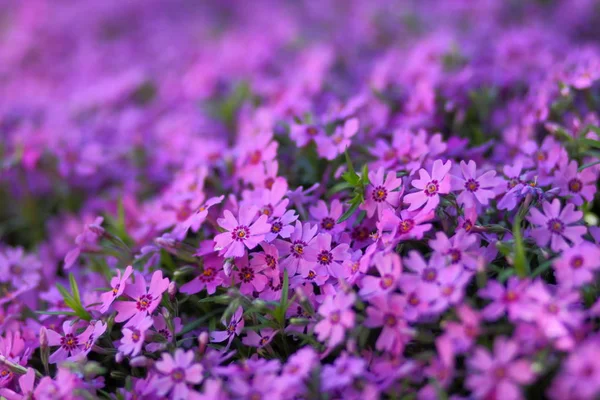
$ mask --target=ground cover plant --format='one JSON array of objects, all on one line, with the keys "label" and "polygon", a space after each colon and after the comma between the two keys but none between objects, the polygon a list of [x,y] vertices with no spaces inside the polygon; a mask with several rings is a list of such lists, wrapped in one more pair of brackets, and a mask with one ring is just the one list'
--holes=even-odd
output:
[{"label": "ground cover plant", "polygon": [[382,1],[362,0],[334,1],[80,1],[0,1],[0,395],[8,399],[456,399],[596,399],[600,394],[600,241],[598,187],[600,166],[600,7],[596,1]]}]

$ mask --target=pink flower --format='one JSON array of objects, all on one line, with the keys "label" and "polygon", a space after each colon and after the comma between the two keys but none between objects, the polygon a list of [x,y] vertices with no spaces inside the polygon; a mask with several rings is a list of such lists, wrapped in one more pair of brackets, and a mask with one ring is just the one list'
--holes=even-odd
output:
[{"label": "pink flower", "polygon": [[447,161],[444,165],[440,159],[433,162],[431,177],[424,168],[419,170],[420,179],[416,179],[411,182],[411,185],[420,191],[408,194],[404,196],[403,202],[410,204],[409,211],[413,211],[418,209],[425,203],[424,210],[433,210],[438,206],[439,202],[440,194],[449,194],[451,185],[451,178],[448,174],[452,166],[451,161]]},{"label": "pink flower", "polygon": [[325,133],[321,127],[316,125],[292,125],[290,129],[290,138],[295,141],[296,145],[299,147],[304,147],[313,140],[319,137],[326,137]]},{"label": "pink flower", "polygon": [[317,151],[320,156],[329,160],[333,160],[340,154],[344,152],[346,148],[350,145],[351,141],[350,139],[358,132],[359,124],[358,119],[353,118],[346,121],[343,127],[338,126],[332,136],[319,135],[314,138],[317,145]]},{"label": "pink flower", "polygon": [[298,216],[294,210],[287,210],[281,217],[272,219],[270,231],[265,235],[265,241],[269,243],[273,241],[278,237],[285,238],[289,238],[294,230],[294,228],[291,224],[297,220]]},{"label": "pink flower", "polygon": [[61,361],[73,358],[82,352],[85,345],[92,332],[89,328],[80,334],[78,336],[75,332],[76,324],[73,324],[74,321],[65,321],[63,324],[63,330],[64,334],[62,335],[50,329],[47,330],[48,344],[50,346],[60,346],[49,358],[49,363],[57,363]]},{"label": "pink flower", "polygon": [[508,278],[508,280],[506,288],[496,281],[490,280],[485,287],[478,292],[480,297],[492,300],[492,303],[488,304],[482,311],[483,317],[488,320],[497,320],[507,312],[510,320],[514,321],[518,319],[530,320],[534,312],[531,307],[526,303],[525,294],[525,289],[529,286],[529,281],[522,281],[515,277]]},{"label": "pink flower", "polygon": [[452,177],[452,190],[461,192],[457,197],[458,203],[467,207],[474,207],[477,203],[483,206],[487,205],[490,199],[494,198],[496,195],[494,191],[498,184],[495,178],[496,171],[488,171],[484,173],[477,173],[476,168],[476,163],[470,160],[468,164],[461,160],[460,167],[463,177],[455,176]]},{"label": "pink flower", "polygon": [[415,211],[401,210],[398,216],[393,210],[385,210],[378,224],[378,229],[382,234],[382,238],[386,246],[396,241],[404,241],[413,239],[418,240],[422,239],[425,234],[432,228],[432,224],[426,222],[433,220],[434,215],[434,211],[430,210],[428,211],[424,210]]},{"label": "pink flower", "polygon": [[142,274],[136,273],[134,283],[127,285],[124,293],[134,301],[117,301],[114,305],[117,315],[114,320],[118,323],[128,321],[126,326],[135,326],[147,315],[152,314],[161,301],[162,295],[167,289],[169,285],[169,278],[162,278],[162,271],[158,270],[152,276],[149,289],[147,289],[146,282]]},{"label": "pink flower", "polygon": [[18,382],[21,393],[17,393],[9,388],[0,388],[0,396],[9,400],[20,400],[42,398],[34,396],[35,376],[35,370],[32,368],[28,368],[26,373],[19,378]]},{"label": "pink flower", "polygon": [[283,268],[287,269],[290,276],[295,275],[298,270],[303,271],[309,270],[313,264],[309,259],[306,251],[308,247],[313,245],[313,240],[317,232],[318,227],[316,225],[312,226],[308,223],[302,224],[298,221],[296,221],[294,232],[290,236],[289,241],[285,241],[280,239],[274,243],[283,259],[280,264]]},{"label": "pink flower", "polygon": [[228,339],[228,343],[225,349],[228,349],[231,343],[236,336],[239,336],[242,331],[244,326],[243,310],[240,306],[236,311],[231,317],[228,324],[225,319],[221,319],[221,323],[226,327],[226,331],[217,331],[211,332],[210,336],[212,342],[222,342]]},{"label": "pink flower", "polygon": [[544,215],[538,209],[532,208],[527,220],[537,227],[531,230],[531,235],[536,241],[539,246],[547,246],[549,242],[553,251],[559,251],[568,248],[569,246],[565,238],[575,245],[580,243],[587,230],[586,226],[577,225],[573,225],[581,220],[583,216],[582,211],[575,211],[575,207],[573,203],[568,204],[561,210],[560,199],[554,199],[552,203],[544,202],[542,204]]},{"label": "pink flower", "polygon": [[592,281],[594,276],[594,272],[600,269],[600,250],[597,245],[588,242],[584,242],[567,249],[562,252],[559,258],[554,261],[553,264],[556,278],[560,285],[573,288],[579,288]]},{"label": "pink flower", "polygon": [[365,201],[360,207],[366,211],[368,217],[372,217],[376,213],[380,217],[383,211],[387,209],[393,209],[398,206],[402,191],[395,191],[402,186],[402,178],[397,178],[394,171],[389,172],[384,181],[384,169],[380,168],[375,172],[369,172],[369,177],[370,183],[367,188],[365,196]]},{"label": "pink flower", "polygon": [[351,384],[354,380],[365,373],[366,365],[366,361],[362,358],[350,356],[348,353],[344,352],[335,360],[334,364],[326,365],[324,367],[321,374],[322,386],[325,390],[330,390],[344,387]]},{"label": "pink flower", "polygon": [[173,235],[178,238],[184,238],[188,231],[197,232],[208,215],[209,209],[215,205],[219,204],[224,200],[224,196],[210,198],[204,202],[187,217],[186,219],[179,223],[177,225],[173,230]]},{"label": "pink flower", "polygon": [[102,304],[100,308],[100,312],[105,313],[107,312],[110,306],[114,301],[117,298],[122,295],[125,289],[127,281],[133,272],[132,266],[127,266],[122,276],[121,274],[121,270],[117,269],[117,276],[112,278],[110,283],[111,283],[112,290],[104,293],[100,296],[102,300]]},{"label": "pink flower", "polygon": [[330,210],[328,210],[328,206],[323,200],[319,200],[316,205],[309,208],[310,215],[318,222],[319,231],[321,232],[333,234],[344,231],[346,225],[346,221],[339,223],[337,222],[343,213],[343,205],[338,199],[334,199],[331,203]]},{"label": "pink flower", "polygon": [[361,297],[368,298],[372,296],[385,294],[395,290],[397,288],[399,279],[402,273],[402,265],[400,257],[395,253],[392,252],[386,253],[379,252],[374,257],[374,265],[379,273],[379,277],[368,275],[364,276],[361,281],[359,294]]},{"label": "pink flower", "polygon": [[596,191],[597,175],[590,167],[578,173],[578,166],[577,162],[573,160],[568,164],[563,164],[558,170],[555,175],[555,179],[557,184],[560,189],[560,195],[569,197],[570,202],[578,206],[582,205],[584,201],[592,202]]},{"label": "pink flower", "polygon": [[466,384],[476,399],[492,398],[501,399],[513,399],[517,400],[523,398],[518,386],[530,384],[536,378],[529,361],[522,359],[517,359],[519,345],[500,336],[495,340],[493,355],[486,349],[481,347],[477,348],[474,354],[467,361],[470,371],[466,379]]},{"label": "pink flower", "polygon": [[437,232],[435,239],[429,241],[429,246],[433,249],[435,253],[445,257],[449,265],[459,264],[472,271],[476,270],[482,258],[482,251],[479,245],[480,239],[475,235],[469,235],[465,230],[459,230],[455,235],[449,238],[442,232]]},{"label": "pink flower", "polygon": [[263,271],[269,267],[265,264],[259,263],[249,264],[247,254],[242,257],[234,260],[234,262],[237,269],[237,273],[235,277],[236,283],[240,284],[240,292],[247,295],[250,295],[255,292],[261,293],[265,288],[268,282],[268,278],[264,275]]},{"label": "pink flower", "polygon": [[346,330],[352,328],[355,321],[355,314],[352,309],[355,299],[355,294],[351,292],[347,294],[341,291],[332,296],[327,296],[319,308],[318,313],[323,319],[316,324],[314,331],[317,335],[318,340],[322,342],[327,341],[328,347],[332,348],[342,342],[344,338]]},{"label": "pink flower", "polygon": [[190,398],[191,392],[189,386],[193,386],[202,382],[203,378],[203,369],[202,365],[194,363],[194,352],[190,351],[184,352],[184,349],[177,349],[173,357],[168,353],[163,353],[161,359],[156,362],[156,368],[162,375],[152,383],[153,388],[159,396],[165,396],[169,391],[171,400],[184,400]]},{"label": "pink flower", "polygon": [[224,218],[218,219],[217,223],[227,231],[216,235],[214,239],[215,243],[214,249],[220,252],[220,255],[227,257],[242,257],[245,252],[244,248],[252,249],[260,243],[271,229],[271,225],[267,222],[268,216],[263,214],[254,222],[252,222],[258,213],[258,208],[255,206],[241,206],[239,210],[239,218],[237,220],[229,210],[224,210]]},{"label": "pink flower", "polygon": [[[349,245],[345,243],[339,244],[332,248],[332,238],[330,234],[324,233],[320,233],[316,238],[313,246],[307,248],[307,259],[312,262],[315,262],[325,268],[331,276],[338,278],[343,277],[347,275],[346,271],[343,266],[344,262],[350,258]],[[300,271],[304,273],[308,271]]]},{"label": "pink flower", "polygon": [[256,331],[250,330],[247,334],[242,340],[245,345],[253,347],[261,348],[267,345],[271,342],[278,331],[271,329],[267,328],[260,331]]},{"label": "pink flower", "polygon": [[123,336],[121,340],[121,344],[119,345],[118,350],[125,355],[130,355],[132,358],[140,354],[146,336],[146,332],[153,324],[153,320],[150,316],[146,316],[134,326],[123,328]]},{"label": "pink flower", "polygon": [[405,299],[404,295],[394,294],[375,296],[369,300],[370,306],[366,309],[367,317],[364,325],[370,328],[383,327],[376,344],[376,349],[398,355],[403,352],[405,344],[411,339],[413,332],[408,326],[404,317]]},{"label": "pink flower", "polygon": [[225,278],[223,271],[223,259],[214,253],[204,256],[204,261],[203,266],[198,276],[191,281],[181,286],[180,291],[181,293],[190,294],[194,294],[199,292],[206,288],[208,294],[214,294],[217,288],[224,282]]}]

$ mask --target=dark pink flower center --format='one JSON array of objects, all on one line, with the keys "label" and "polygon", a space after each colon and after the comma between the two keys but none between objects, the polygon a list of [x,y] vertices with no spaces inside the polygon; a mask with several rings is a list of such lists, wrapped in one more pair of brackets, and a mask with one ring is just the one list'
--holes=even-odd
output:
[{"label": "dark pink flower center", "polygon": [[422,276],[423,280],[427,281],[428,282],[434,282],[437,276],[437,272],[435,269],[431,268],[427,268],[423,270],[423,272]]},{"label": "dark pink flower center", "polygon": [[247,283],[251,282],[254,278],[254,272],[251,268],[247,267],[241,268],[241,269],[239,273],[239,277],[243,282]]},{"label": "dark pink flower center", "polygon": [[510,189],[514,188],[517,184],[521,183],[520,179],[517,177],[513,177],[507,182],[507,186],[509,190]]},{"label": "dark pink flower center", "polygon": [[213,281],[215,277],[215,272],[214,268],[210,267],[205,267],[201,274],[198,277],[199,280],[205,283]]},{"label": "dark pink flower center", "polygon": [[420,304],[420,300],[418,296],[414,293],[411,293],[408,298],[408,304],[410,304],[412,306],[416,306]]},{"label": "dark pink flower center", "polygon": [[118,282],[112,290],[113,296],[114,297],[116,297],[118,293],[120,286],[120,285]]},{"label": "dark pink flower center", "polygon": [[578,179],[576,178],[569,180],[568,186],[569,190],[574,193],[577,193],[581,191],[583,186],[582,182]]},{"label": "dark pink flower center", "polygon": [[381,277],[380,284],[381,288],[385,289],[389,289],[394,283],[394,277],[390,274],[385,274]]},{"label": "dark pink flower center", "polygon": [[226,330],[229,335],[230,335],[234,334],[237,326],[237,323],[233,321],[231,321]]},{"label": "dark pink flower center", "polygon": [[426,196],[430,197],[435,195],[438,193],[439,189],[438,181],[436,180],[432,180],[432,181],[428,183],[425,187],[424,192]]},{"label": "dark pink flower center", "polygon": [[332,230],[335,225],[335,221],[334,219],[329,217],[326,217],[322,219],[321,223],[321,227],[325,230]]},{"label": "dark pink flower center", "polygon": [[264,215],[271,216],[273,212],[273,206],[269,204],[270,205],[266,205],[260,210],[259,214],[261,215]]},{"label": "dark pink flower center", "polygon": [[275,269],[277,265],[277,261],[274,256],[269,255],[265,255],[265,262],[268,267],[272,269]]},{"label": "dark pink flower center", "polygon": [[462,254],[460,250],[456,249],[452,248],[454,249],[450,249],[447,254],[449,255],[451,260],[453,264],[456,263],[458,263],[462,258]]},{"label": "dark pink flower center", "polygon": [[378,187],[375,187],[372,193],[372,197],[375,202],[384,202],[387,197],[387,191],[385,187],[381,186],[376,186]]},{"label": "dark pink flower center", "polygon": [[267,344],[270,338],[269,336],[265,336],[261,338],[260,342],[259,342],[261,346],[263,346]]},{"label": "dark pink flower center", "polygon": [[415,225],[414,220],[412,219],[405,219],[399,223],[399,230],[401,234],[405,234],[411,231]]},{"label": "dark pink flower center", "polygon": [[131,338],[134,343],[136,343],[140,340],[141,336],[140,331],[136,329],[132,331]]},{"label": "dark pink flower center", "polygon": [[396,326],[397,322],[397,317],[392,314],[386,314],[383,319],[384,320],[384,324],[390,327],[392,327]]},{"label": "dark pink flower center", "polygon": [[322,265],[329,265],[332,261],[332,257],[333,259],[331,252],[327,251],[328,250],[324,250],[320,252],[317,257],[317,261]]},{"label": "dark pink flower center", "polygon": [[153,300],[152,295],[148,294],[140,296],[140,297],[136,303],[136,308],[141,311],[144,311],[148,309]]},{"label": "dark pink flower center", "polygon": [[177,383],[182,382],[185,380],[185,371],[181,368],[175,368],[171,373],[171,377],[173,381]]},{"label": "dark pink flower center", "polygon": [[578,269],[582,267],[584,263],[584,260],[582,256],[577,255],[577,256],[572,257],[570,261],[570,266],[574,269]]},{"label": "dark pink flower center", "polygon": [[292,253],[294,257],[299,258],[303,257],[304,253],[304,248],[307,244],[303,241],[297,240],[292,244],[291,249],[291,253]]},{"label": "dark pink flower center", "polygon": [[564,225],[561,221],[556,218],[554,218],[548,221],[548,229],[553,233],[557,234],[561,234],[564,230]]},{"label": "dark pink flower center", "polygon": [[276,234],[280,232],[281,231],[283,226],[281,222],[279,221],[275,221],[271,226],[271,232]]},{"label": "dark pink flower center", "polygon": [[335,311],[330,314],[330,322],[333,324],[337,324],[340,322],[341,316],[339,311]]},{"label": "dark pink flower center", "polygon": [[308,136],[313,137],[317,135],[318,134],[318,130],[316,127],[312,126],[306,128],[305,132]]},{"label": "dark pink flower center", "polygon": [[238,241],[243,241],[249,237],[250,235],[250,231],[248,227],[246,226],[237,226],[232,232],[232,239]]},{"label": "dark pink flower center", "polygon": [[64,349],[68,351],[72,351],[76,349],[79,343],[77,337],[76,337],[72,334],[66,334],[65,336],[61,338],[61,345]]},{"label": "dark pink flower center", "polygon": [[477,191],[479,189],[480,185],[477,181],[473,179],[470,179],[466,181],[464,187],[465,185],[466,190],[473,192]]}]

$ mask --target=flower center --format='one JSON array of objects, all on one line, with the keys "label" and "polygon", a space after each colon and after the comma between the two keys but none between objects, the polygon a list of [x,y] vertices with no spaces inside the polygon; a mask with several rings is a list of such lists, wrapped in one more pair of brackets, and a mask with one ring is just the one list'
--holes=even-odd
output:
[{"label": "flower center", "polygon": [[387,190],[382,186],[378,186],[373,190],[372,197],[375,202],[383,202],[387,197]]},{"label": "flower center", "polygon": [[434,282],[437,276],[437,272],[435,269],[431,268],[427,268],[423,271],[423,275],[422,276],[424,280],[428,282]]},{"label": "flower center", "polygon": [[390,161],[396,158],[396,151],[393,149],[388,149],[384,154],[383,159],[386,161]]},{"label": "flower center", "polygon": [[340,313],[339,311],[335,311],[330,314],[330,321],[332,324],[336,324],[340,322],[340,317],[341,319]]},{"label": "flower center", "polygon": [[548,221],[548,228],[552,233],[559,234],[563,232],[564,230],[564,224],[559,220],[555,218],[554,218]]},{"label": "flower center", "polygon": [[452,248],[454,249],[450,249],[447,254],[449,255],[453,264],[457,263],[462,259],[462,255],[460,250],[456,249]]},{"label": "flower center", "polygon": [[171,373],[171,377],[173,381],[178,383],[184,381],[185,377],[185,373],[183,369],[181,368],[175,368]]},{"label": "flower center", "polygon": [[242,241],[246,239],[250,234],[249,228],[245,226],[237,226],[232,232],[232,239],[236,240],[237,241]]},{"label": "flower center", "polygon": [[132,333],[131,337],[133,342],[136,343],[139,341],[141,336],[139,331],[137,330],[133,330]]},{"label": "flower center", "polygon": [[415,293],[411,293],[408,298],[408,303],[412,306],[416,306],[420,304],[420,300],[416,294]]},{"label": "flower center", "polygon": [[237,326],[237,323],[233,321],[231,321],[226,330],[229,335],[230,335],[234,334]]},{"label": "flower center", "polygon": [[386,314],[384,317],[384,324],[390,327],[394,327],[397,323],[397,319],[394,315],[390,314]]},{"label": "flower center", "polygon": [[267,344],[270,338],[269,336],[263,336],[265,337],[261,338],[260,342],[259,342],[261,346],[263,346]]},{"label": "flower center", "polygon": [[427,184],[424,190],[425,195],[429,197],[433,196],[437,194],[439,189],[438,181],[437,180],[433,180]]},{"label": "flower center", "polygon": [[415,224],[413,219],[408,219],[401,221],[399,224],[399,229],[402,234],[405,234],[411,231]]},{"label": "flower center", "polygon": [[306,245],[306,243],[302,241],[295,241],[292,245],[291,250],[294,257],[299,258],[303,257],[304,249]]},{"label": "flower center", "polygon": [[388,289],[393,285],[394,281],[394,277],[390,274],[386,274],[381,277],[380,284],[381,288],[386,289]]},{"label": "flower center", "polygon": [[578,255],[573,257],[572,258],[570,262],[571,267],[574,269],[578,269],[582,267],[584,262],[584,261],[583,257]]},{"label": "flower center", "polygon": [[351,234],[352,239],[358,241],[363,241],[369,238],[369,230],[364,226],[359,226],[354,228]]},{"label": "flower center", "polygon": [[282,228],[282,223],[279,221],[275,222],[274,222],[271,227],[271,232],[276,234],[280,232]]},{"label": "flower center", "polygon": [[145,294],[147,295],[141,295],[136,304],[136,308],[141,311],[144,311],[148,309],[152,301],[153,300],[151,295],[149,294]]},{"label": "flower center", "polygon": [[240,279],[244,282],[247,283],[251,282],[254,278],[254,271],[248,267],[245,267],[240,269],[239,275]]},{"label": "flower center", "polygon": [[120,287],[120,284],[116,284],[116,285],[112,290],[113,297],[115,297],[117,294]]},{"label": "flower center", "polygon": [[520,183],[520,182],[519,178],[515,177],[512,177],[507,183],[507,187],[510,189],[514,188],[516,185]]},{"label": "flower center", "polygon": [[446,286],[442,288],[441,291],[444,296],[450,296],[454,291],[454,286]]},{"label": "flower center", "polygon": [[580,192],[583,186],[582,182],[579,179],[575,178],[571,180],[570,180],[568,184],[569,190],[574,193],[576,193]]},{"label": "flower center", "polygon": [[258,164],[261,160],[262,159],[262,155],[260,150],[256,150],[250,154],[249,160],[250,164],[254,165]]},{"label": "flower center", "polygon": [[537,161],[541,162],[546,161],[547,157],[546,153],[540,150],[541,151],[536,152],[535,158],[536,156]]},{"label": "flower center", "polygon": [[306,128],[305,132],[308,136],[313,137],[317,135],[318,134],[318,130],[316,127],[312,126]]},{"label": "flower center", "polygon": [[504,297],[506,302],[513,302],[517,300],[518,300],[518,296],[514,291],[510,290],[508,290],[505,295],[505,297]]},{"label": "flower center", "polygon": [[473,227],[473,223],[469,220],[465,220],[463,224],[463,229],[467,232],[469,232]]},{"label": "flower center", "polygon": [[318,262],[322,265],[329,265],[332,261],[332,255],[329,251],[325,250],[323,250],[318,256],[317,258]]},{"label": "flower center", "polygon": [[312,270],[310,270],[307,275],[307,279],[311,280],[315,278],[316,277],[316,273]]},{"label": "flower center", "polygon": [[274,178],[270,177],[265,180],[264,184],[267,189],[271,189],[274,183]]},{"label": "flower center", "polygon": [[480,186],[478,182],[477,181],[473,179],[470,179],[465,182],[465,187],[468,191],[473,192],[477,191],[478,190]]},{"label": "flower center", "polygon": [[548,312],[552,314],[558,314],[559,310],[559,308],[556,304],[552,303],[547,306],[547,308]]},{"label": "flower center", "polygon": [[503,379],[506,375],[506,371],[504,367],[498,367],[494,369],[494,376],[499,379]]},{"label": "flower center", "polygon": [[213,280],[215,275],[215,270],[211,267],[205,267],[202,273],[197,277],[203,282],[209,282]]},{"label": "flower center", "polygon": [[272,205],[268,204],[270,205],[265,205],[260,212],[261,214],[269,216],[273,213],[273,209]]},{"label": "flower center", "polygon": [[72,351],[75,350],[78,344],[78,338],[76,337],[72,334],[67,334],[62,338],[61,339],[61,345],[64,349],[68,351]]},{"label": "flower center", "polygon": [[326,217],[322,219],[321,223],[321,227],[325,230],[332,230],[335,224],[335,220],[334,219],[329,217]]},{"label": "flower center", "polygon": [[266,265],[272,269],[275,269],[277,265],[277,261],[274,257],[270,255],[266,255],[265,257],[265,261]]}]

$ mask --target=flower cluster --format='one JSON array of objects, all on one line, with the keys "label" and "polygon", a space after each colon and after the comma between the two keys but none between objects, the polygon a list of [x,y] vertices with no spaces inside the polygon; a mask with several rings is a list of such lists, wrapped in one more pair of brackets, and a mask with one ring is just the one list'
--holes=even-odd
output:
[{"label": "flower cluster", "polygon": [[600,171],[600,22],[595,1],[495,1],[395,2],[362,0],[309,2],[254,1],[244,5],[226,1],[67,1],[34,0],[0,4],[0,89],[0,363],[0,396],[9,399],[310,399],[314,398],[519,399],[543,395],[552,399],[594,400],[600,396],[600,241],[598,187]]}]

